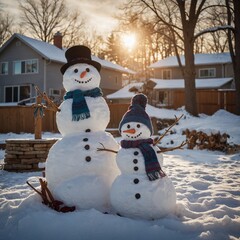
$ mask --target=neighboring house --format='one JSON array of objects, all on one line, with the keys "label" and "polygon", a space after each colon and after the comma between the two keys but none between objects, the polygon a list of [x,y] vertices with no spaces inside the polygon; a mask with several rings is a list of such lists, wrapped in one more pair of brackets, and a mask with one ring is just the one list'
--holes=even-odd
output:
[{"label": "neighboring house", "polygon": [[[172,108],[181,107],[184,103],[183,95],[184,89],[184,79],[173,79],[169,80],[163,79],[157,79],[151,78],[145,86],[145,90],[148,94],[149,102],[153,105],[159,107],[165,107]],[[204,91],[207,92],[215,90],[230,89],[232,88],[233,78],[221,78],[199,79],[195,79],[196,92],[199,93]],[[181,102],[178,96],[181,92]]]},{"label": "neighboring house", "polygon": [[[38,86],[40,90],[45,92],[52,98],[56,100],[61,100],[64,93],[62,82],[63,79],[60,70],[61,66],[66,63],[65,52],[66,49],[62,49],[62,37],[60,33],[55,34],[54,39],[54,44],[51,44],[18,34],[15,33],[0,49],[0,103],[18,102],[24,99],[34,97],[36,94],[34,86]],[[100,74],[101,74],[101,82],[100,86],[102,89],[104,95],[114,92],[122,87],[122,74],[133,74],[133,71],[126,69],[121,66],[98,58],[92,55],[92,59],[101,63],[102,67]]]},{"label": "neighboring house", "polygon": [[[233,112],[234,106],[235,90],[233,78],[233,71],[230,53],[220,53],[218,54],[195,54],[196,77],[195,81],[196,85],[197,98],[198,108],[199,112],[203,112],[209,114],[211,114],[218,109],[223,108]],[[159,107],[173,108],[175,109],[184,105],[185,104],[184,89],[184,81],[180,67],[178,65],[177,58],[172,56],[152,64],[148,68],[152,68],[154,77],[149,79],[144,84],[143,82],[138,92],[142,92],[148,96],[148,101],[151,105]],[[125,91],[125,96],[132,95],[131,91],[126,93],[127,88],[134,88],[134,83],[110,95],[107,95],[107,99],[117,102],[123,102],[123,98],[121,95],[122,91]],[[184,57],[181,56],[182,62],[184,66]],[[130,101],[130,97],[124,99]]]},{"label": "neighboring house", "polygon": [[[149,85],[149,90],[150,94],[149,97],[152,104],[161,107],[171,107],[175,108],[180,106],[184,104],[184,81],[182,73],[175,56],[172,56],[165,59],[159,61],[150,65],[149,68],[153,69],[154,78],[149,79],[152,82],[147,84],[147,90]],[[218,92],[219,103],[222,95],[222,90],[230,90],[230,91],[234,90],[233,71],[230,53],[218,53],[216,54],[195,54],[196,88],[197,94],[201,93],[201,97],[197,96],[197,100],[200,105],[203,98],[204,99],[204,94],[208,93],[212,91]],[[184,56],[180,56],[183,66],[185,63]],[[181,100],[178,96],[181,91]],[[226,103],[222,104],[226,106]]]},{"label": "neighboring house", "polygon": [[[218,53],[214,54],[195,54],[195,64],[196,78],[200,78],[204,79],[211,78],[218,78],[233,77],[233,70],[231,58],[230,53]],[[171,56],[150,65],[149,68],[152,68],[154,71],[154,79],[184,79],[180,68],[178,64],[176,56]],[[185,60],[184,56],[180,56],[181,61],[184,66],[185,64]]]}]

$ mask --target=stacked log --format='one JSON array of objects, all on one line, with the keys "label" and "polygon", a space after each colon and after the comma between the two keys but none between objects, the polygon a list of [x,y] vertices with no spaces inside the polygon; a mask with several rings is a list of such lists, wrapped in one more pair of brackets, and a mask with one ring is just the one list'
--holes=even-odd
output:
[{"label": "stacked log", "polygon": [[212,133],[208,134],[203,132],[204,131],[199,131],[186,129],[182,134],[185,135],[188,142],[187,147],[189,149],[199,149],[201,150],[205,149],[215,151],[220,151],[228,153],[234,153],[238,151],[240,151],[240,145],[230,145],[228,142],[228,138],[230,138],[230,136],[226,133],[221,134],[220,132]]}]

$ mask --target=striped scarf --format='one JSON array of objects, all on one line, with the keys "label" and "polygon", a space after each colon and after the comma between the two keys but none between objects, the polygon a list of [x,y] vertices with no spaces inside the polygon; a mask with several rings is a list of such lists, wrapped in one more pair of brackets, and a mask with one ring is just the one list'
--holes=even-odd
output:
[{"label": "striped scarf", "polygon": [[150,137],[149,139],[137,140],[131,141],[133,140],[122,140],[121,143],[121,147],[124,148],[139,148],[144,157],[145,169],[147,175],[150,181],[153,181],[162,177],[166,176],[164,172],[163,172],[159,163],[158,160],[157,156],[151,144],[153,144],[153,141]]},{"label": "striped scarf", "polygon": [[85,96],[92,97],[98,97],[102,96],[102,93],[100,88],[96,87],[96,88],[90,90],[84,91],[79,90],[79,89],[72,91],[66,92],[65,97],[64,95],[64,100],[69,99],[73,99],[72,106],[72,121],[77,121],[89,118],[90,116],[90,112],[87,104],[85,98]]}]

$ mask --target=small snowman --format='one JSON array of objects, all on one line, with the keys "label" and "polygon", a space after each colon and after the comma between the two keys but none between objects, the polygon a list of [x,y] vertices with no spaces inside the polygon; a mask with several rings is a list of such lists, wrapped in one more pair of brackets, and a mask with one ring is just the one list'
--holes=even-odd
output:
[{"label": "small snowman", "polygon": [[110,195],[112,207],[119,215],[133,218],[152,219],[158,219],[174,211],[176,203],[176,194],[174,186],[172,182],[162,170],[163,158],[157,147],[153,145],[153,141],[151,137],[153,130],[151,121],[145,110],[147,102],[147,97],[143,94],[139,94],[134,96],[128,111],[126,112],[121,121],[119,126],[119,130],[123,139],[121,142],[121,147],[117,154],[116,161],[121,173],[115,180],[111,188]]},{"label": "small snowman", "polygon": [[48,186],[54,197],[56,199],[69,206],[74,206],[78,209],[87,209],[94,208],[100,211],[108,211],[110,203],[110,198],[109,194],[112,183],[119,173],[113,153],[96,152],[100,143],[110,145],[113,149],[118,150],[119,146],[111,134],[104,132],[110,119],[110,114],[108,106],[102,95],[99,85],[101,79],[100,74],[101,64],[91,59],[91,53],[90,49],[82,45],[69,48],[65,53],[67,62],[61,69],[63,76],[63,85],[66,91],[64,99],[56,116],[57,126],[63,138],[55,143],[50,150],[46,163],[46,178]]}]

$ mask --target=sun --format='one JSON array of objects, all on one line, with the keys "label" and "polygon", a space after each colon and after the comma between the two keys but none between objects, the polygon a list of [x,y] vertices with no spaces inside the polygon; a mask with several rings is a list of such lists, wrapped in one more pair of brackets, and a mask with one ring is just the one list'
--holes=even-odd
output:
[{"label": "sun", "polygon": [[125,47],[126,47],[130,50],[132,50],[135,46],[136,42],[136,38],[135,34],[131,33],[129,34],[125,34],[122,36],[122,40]]}]

